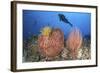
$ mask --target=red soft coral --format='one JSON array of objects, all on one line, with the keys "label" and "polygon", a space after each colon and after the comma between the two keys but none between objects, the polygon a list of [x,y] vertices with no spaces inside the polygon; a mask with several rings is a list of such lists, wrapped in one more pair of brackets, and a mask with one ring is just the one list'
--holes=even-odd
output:
[{"label": "red soft coral", "polygon": [[67,40],[66,43],[67,46],[70,51],[72,59],[76,59],[77,58],[78,50],[81,46],[82,44],[82,36],[80,30],[77,28],[73,28],[69,35]]},{"label": "red soft coral", "polygon": [[47,57],[53,58],[58,55],[59,55],[63,48],[64,44],[64,37],[63,32],[59,29],[53,29],[55,30],[51,30],[53,31],[51,32],[49,37],[42,35],[39,36],[38,41],[39,46],[40,50],[44,56],[45,55]]}]

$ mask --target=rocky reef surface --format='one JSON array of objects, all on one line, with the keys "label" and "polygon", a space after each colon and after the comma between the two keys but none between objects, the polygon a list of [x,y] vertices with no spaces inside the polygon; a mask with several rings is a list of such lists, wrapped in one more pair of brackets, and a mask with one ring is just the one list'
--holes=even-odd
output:
[{"label": "rocky reef surface", "polygon": [[[67,46],[64,46],[64,47],[60,54],[54,58],[52,59],[48,59],[42,55],[40,54],[39,49],[37,42],[38,41],[32,42],[35,40],[31,41],[29,40],[28,42],[24,42],[23,49],[24,47],[23,52],[23,62],[39,62],[43,61],[41,62],[46,61],[64,61],[65,59],[65,61],[69,60],[73,60],[72,58],[70,54],[70,51],[69,51]],[[91,45],[90,47],[91,43],[89,39],[85,39],[84,37],[82,44],[83,45],[79,48],[77,58],[75,59],[74,60],[82,60],[91,59]]]}]

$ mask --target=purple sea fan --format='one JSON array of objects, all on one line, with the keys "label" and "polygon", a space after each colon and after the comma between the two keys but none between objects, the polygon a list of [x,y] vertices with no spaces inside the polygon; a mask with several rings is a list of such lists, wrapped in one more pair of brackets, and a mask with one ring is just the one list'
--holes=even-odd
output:
[{"label": "purple sea fan", "polygon": [[82,35],[79,29],[75,27],[73,28],[72,29],[72,30],[69,35],[66,41],[66,44],[70,52],[70,54],[72,58],[73,59],[77,59],[78,50],[82,45]]}]

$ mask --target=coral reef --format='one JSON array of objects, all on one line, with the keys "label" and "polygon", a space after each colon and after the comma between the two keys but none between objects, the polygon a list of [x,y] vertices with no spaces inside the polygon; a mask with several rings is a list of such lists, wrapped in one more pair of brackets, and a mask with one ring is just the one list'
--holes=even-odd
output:
[{"label": "coral reef", "polygon": [[24,41],[23,46],[24,50],[23,48],[23,62],[35,62],[39,61],[39,54],[38,49],[38,45],[36,39],[37,41],[37,36],[31,35],[31,37],[30,37],[26,40]]},{"label": "coral reef", "polygon": [[90,39],[84,38],[83,41],[82,47],[79,49],[78,54],[78,59],[82,60],[87,59],[91,59],[91,46],[90,48],[91,43]]},{"label": "coral reef", "polygon": [[[82,37],[80,30],[77,28],[72,28],[72,30],[69,34],[67,40],[64,41],[64,35],[62,31],[58,28],[56,29],[52,29],[49,27],[45,27],[44,27],[42,32],[41,30],[41,34],[36,36],[37,35],[31,35],[29,38],[29,39],[23,41],[23,62],[36,62],[43,61],[41,62],[48,61],[57,61],[72,60],[76,60],[74,59],[80,60],[91,59],[91,49],[90,44],[91,46],[91,40],[86,38],[87,37]],[[64,44],[65,42],[65,46]]]}]

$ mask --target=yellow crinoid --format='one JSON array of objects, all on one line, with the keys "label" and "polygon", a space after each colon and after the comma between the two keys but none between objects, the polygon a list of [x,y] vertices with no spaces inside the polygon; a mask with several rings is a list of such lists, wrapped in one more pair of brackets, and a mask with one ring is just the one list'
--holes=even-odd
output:
[{"label": "yellow crinoid", "polygon": [[52,29],[49,27],[47,26],[43,28],[41,32],[43,34],[41,35],[49,36],[50,32],[51,34]]}]

